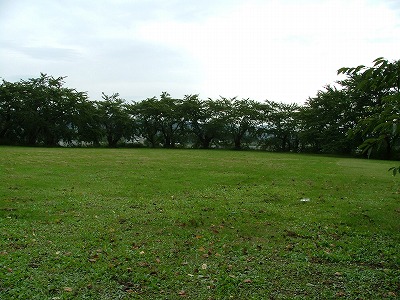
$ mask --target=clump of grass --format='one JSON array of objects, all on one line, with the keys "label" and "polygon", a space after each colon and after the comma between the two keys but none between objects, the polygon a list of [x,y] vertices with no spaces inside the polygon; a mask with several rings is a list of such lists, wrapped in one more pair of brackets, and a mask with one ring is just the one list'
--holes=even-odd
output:
[{"label": "clump of grass", "polygon": [[1,219],[0,270],[0,293],[2,299],[257,299],[346,298],[350,299],[395,298],[399,296],[399,244],[400,182],[385,171],[392,163],[388,162],[290,154],[255,152],[143,149],[53,149],[0,147],[0,215]]}]

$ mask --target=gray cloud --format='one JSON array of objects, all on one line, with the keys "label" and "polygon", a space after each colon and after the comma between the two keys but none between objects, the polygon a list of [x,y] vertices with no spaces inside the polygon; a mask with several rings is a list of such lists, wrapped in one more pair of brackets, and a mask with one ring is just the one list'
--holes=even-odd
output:
[{"label": "gray cloud", "polygon": [[44,46],[45,47],[26,47],[16,48],[12,50],[17,51],[23,53],[23,54],[35,59],[55,61],[71,61],[75,60],[80,56],[79,52],[73,49],[67,48],[48,47]]}]

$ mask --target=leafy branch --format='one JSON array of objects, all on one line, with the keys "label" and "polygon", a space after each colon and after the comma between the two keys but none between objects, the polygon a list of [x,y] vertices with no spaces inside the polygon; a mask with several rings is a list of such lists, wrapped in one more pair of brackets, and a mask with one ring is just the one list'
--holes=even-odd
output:
[{"label": "leafy branch", "polygon": [[392,167],[387,171],[392,171],[393,172],[393,176],[396,176],[397,173],[400,173],[400,166],[398,167]]}]

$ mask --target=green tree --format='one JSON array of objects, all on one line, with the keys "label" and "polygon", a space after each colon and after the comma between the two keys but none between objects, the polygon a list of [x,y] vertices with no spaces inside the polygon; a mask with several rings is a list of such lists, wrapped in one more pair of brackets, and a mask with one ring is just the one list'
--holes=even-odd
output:
[{"label": "green tree", "polygon": [[129,116],[127,107],[124,100],[120,98],[118,93],[114,93],[111,95],[107,95],[104,93],[102,93],[102,101],[97,102],[97,108],[99,113],[100,121],[103,130],[109,147],[116,147],[123,137],[124,138],[129,140],[132,136],[133,131],[132,127],[133,125]]},{"label": "green tree", "polygon": [[102,127],[101,116],[96,102],[88,101],[83,101],[78,104],[77,111],[75,118],[75,122],[77,129],[77,141],[91,144],[94,146],[100,146],[101,139],[104,135],[104,131]]},{"label": "green tree", "polygon": [[[22,91],[20,94],[20,99],[23,105],[19,119],[20,117],[23,138],[25,144],[32,145],[43,142],[43,136],[45,133],[51,131],[44,127],[49,126],[49,120],[52,116],[50,110],[50,104],[48,100],[49,96],[48,90],[52,87],[56,88],[60,86],[59,84],[45,74],[41,74],[40,78],[32,78],[25,81],[21,79],[20,83]],[[50,138],[47,136],[46,140],[50,143]],[[58,78],[58,82],[61,82],[62,78]]]},{"label": "green tree", "polygon": [[383,58],[374,59],[374,66],[368,68],[362,65],[354,68],[341,68],[337,73],[347,75],[347,79],[340,83],[345,87],[354,107],[355,107],[361,112],[358,116],[353,132],[355,134],[360,134],[363,138],[363,144],[359,147],[370,155],[376,149],[382,151],[384,159],[390,159],[395,155],[399,156],[399,131],[398,127],[400,116],[400,61],[396,61],[390,62]]},{"label": "green tree", "polygon": [[225,110],[220,112],[225,123],[225,132],[232,138],[234,149],[242,149],[244,139],[249,143],[255,140],[259,127],[265,123],[268,116],[268,107],[264,104],[248,99],[243,99],[239,100],[235,98],[228,99],[223,97],[217,101],[218,105],[225,108]]},{"label": "green tree", "polygon": [[39,78],[33,78],[13,83],[4,81],[0,86],[0,141],[3,143],[26,144],[31,145],[42,144],[48,146],[56,146],[61,142],[64,144],[70,144],[74,142],[78,139],[78,125],[83,123],[79,120],[81,109],[88,102],[86,93],[75,91],[77,90],[64,87],[65,82],[63,77],[55,78],[42,73]]},{"label": "green tree", "polygon": [[86,93],[78,92],[76,90],[64,87],[65,82],[63,77],[55,78],[42,73],[39,78],[32,78],[28,80],[21,80],[18,84],[19,91],[18,95],[21,105],[18,116],[18,122],[21,129],[20,141],[29,145],[42,144],[49,146],[57,146],[59,142],[70,143],[76,138],[76,128],[75,124],[77,111],[79,102],[86,101],[87,98]]},{"label": "green tree", "polygon": [[137,130],[137,134],[140,138],[144,138],[146,143],[153,147],[157,147],[161,140],[159,128],[158,118],[159,114],[158,99],[155,97],[151,98],[148,98],[140,102],[136,102],[129,106],[129,112],[133,120],[136,125]]},{"label": "green tree", "polygon": [[135,103],[130,107],[130,111],[138,126],[138,134],[146,139],[146,140],[152,147],[156,147],[160,142],[164,148],[172,148],[176,147],[177,143],[183,143],[186,137],[184,112],[183,111],[183,101],[180,99],[174,99],[166,92],[162,92],[160,99],[154,97]]},{"label": "green tree", "polygon": [[315,97],[308,99],[303,107],[301,107],[299,114],[301,127],[300,140],[303,150],[312,152],[350,154],[354,147],[352,141],[347,134],[354,124],[354,117],[351,112],[351,103],[348,98],[346,91],[329,85],[324,90],[320,90]]},{"label": "green tree", "polygon": [[20,137],[21,131],[20,120],[19,116],[21,112],[22,106],[20,94],[21,92],[21,83],[13,83],[3,80],[0,86],[0,144],[9,144],[18,143]]},{"label": "green tree", "polygon": [[206,149],[210,148],[212,142],[222,138],[222,131],[224,127],[224,121],[221,114],[224,112],[224,107],[217,102],[210,99],[204,101],[199,99],[197,95],[186,95],[183,100],[183,104],[182,109],[184,117],[187,123],[186,129],[187,135],[190,131],[195,137],[194,144],[195,147],[200,147]]},{"label": "green tree", "polygon": [[271,101],[266,101],[266,104],[269,109],[269,113],[268,120],[264,126],[264,135],[266,135],[263,147],[274,151],[297,151],[298,145],[298,134],[299,129],[298,122],[298,116],[299,106],[295,104],[278,103]]},{"label": "green tree", "polygon": [[159,129],[162,134],[163,138],[163,147],[168,148],[174,148],[177,142],[183,142],[185,137],[185,120],[183,114],[183,106],[182,108],[183,101],[180,99],[175,99],[170,96],[167,92],[163,92],[160,97],[158,104],[158,119]]}]

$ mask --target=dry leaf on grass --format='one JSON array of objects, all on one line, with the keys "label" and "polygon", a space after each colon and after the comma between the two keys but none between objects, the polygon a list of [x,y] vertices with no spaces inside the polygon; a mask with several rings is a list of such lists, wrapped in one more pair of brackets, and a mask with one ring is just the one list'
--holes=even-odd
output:
[{"label": "dry leaf on grass", "polygon": [[182,297],[186,297],[187,295],[185,291],[183,290],[182,290],[178,292],[178,295]]}]

